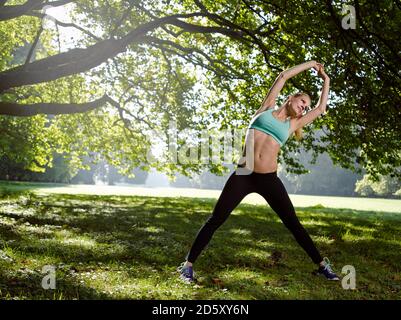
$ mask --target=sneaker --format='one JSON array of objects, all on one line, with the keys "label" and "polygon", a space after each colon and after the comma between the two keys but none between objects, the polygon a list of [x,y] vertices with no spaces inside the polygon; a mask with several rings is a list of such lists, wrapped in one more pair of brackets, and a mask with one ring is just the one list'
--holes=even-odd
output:
[{"label": "sneaker", "polygon": [[194,274],[192,266],[186,266],[184,261],[177,269],[177,270],[180,274],[180,279],[184,281],[185,282],[190,283],[195,281],[194,276]]},{"label": "sneaker", "polygon": [[338,276],[334,273],[331,267],[331,264],[328,258],[326,256],[323,260],[324,265],[323,266],[319,266],[318,270],[314,273],[317,275],[321,275],[323,276],[328,280],[336,281],[340,280]]}]

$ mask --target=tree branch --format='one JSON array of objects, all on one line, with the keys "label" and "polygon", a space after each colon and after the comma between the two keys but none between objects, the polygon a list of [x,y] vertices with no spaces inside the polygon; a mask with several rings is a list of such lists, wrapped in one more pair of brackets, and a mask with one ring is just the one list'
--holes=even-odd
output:
[{"label": "tree branch", "polygon": [[70,2],[73,2],[73,0],[62,0],[50,2],[46,2],[43,0],[28,0],[27,2],[21,5],[14,5],[8,6],[4,5],[6,1],[1,1],[4,3],[0,4],[2,8],[0,12],[0,21],[3,21],[11,19],[22,16],[33,10],[40,10],[47,6],[51,6],[55,7],[64,5]]},{"label": "tree branch", "polygon": [[41,25],[38,31],[35,39],[29,51],[24,65],[28,65],[26,64],[30,63],[33,53],[39,40],[40,36],[43,31],[43,25]]},{"label": "tree branch", "polygon": [[114,28],[111,32],[110,36],[113,37],[118,29],[131,12],[132,10],[133,4],[131,3],[128,8],[116,24]]},{"label": "tree branch", "polygon": [[64,53],[58,54],[21,66],[16,67],[0,73],[0,93],[10,88],[50,81],[89,70],[97,66],[120,53],[125,51],[127,46],[137,40],[148,32],[157,28],[164,24],[171,23],[178,20],[179,17],[185,18],[202,15],[198,13],[192,13],[190,14],[174,15],[158,19],[141,25],[120,39],[106,39],[84,49],[76,48]]},{"label": "tree branch", "polygon": [[351,42],[355,40],[362,44],[366,48],[375,54],[375,55],[386,68],[392,72],[396,77],[401,78],[399,74],[398,75],[398,70],[394,69],[393,66],[386,63],[386,59],[371,45],[369,40],[365,39],[361,36],[353,29],[344,30],[340,23],[340,19],[338,18],[333,6],[330,0],[326,0],[326,4],[328,9],[329,9],[330,15],[334,22],[340,33],[346,37],[350,38]]},{"label": "tree branch", "polygon": [[56,1],[50,1],[45,3],[44,6],[49,5],[53,7],[63,6],[64,5],[71,2],[75,2],[75,0],[58,0]]},{"label": "tree branch", "polygon": [[370,31],[364,23],[364,19],[361,16],[360,10],[360,6],[358,0],[354,0],[355,8],[356,15],[359,22],[366,33],[369,34],[373,35],[381,41],[391,52],[399,63],[401,60],[400,56],[397,52],[391,45],[390,41],[387,40],[380,35],[372,31]]},{"label": "tree branch", "polygon": [[[129,115],[138,121],[141,122],[145,123],[148,127],[154,130],[156,130],[156,129],[150,122],[145,119],[145,117],[139,117],[120,105],[120,103],[119,103],[110,97],[106,95],[105,100],[117,109],[119,113],[120,118],[124,120],[124,124],[127,119],[126,120],[123,116],[123,112],[127,113]],[[131,99],[127,99],[127,100],[125,103],[133,99],[129,98]]]},{"label": "tree branch", "polygon": [[217,75],[223,77],[228,75],[222,71],[223,70],[213,68],[212,66],[204,63],[199,59],[192,59],[196,57],[187,53],[186,54],[182,54],[170,48],[165,47],[155,42],[149,44],[159,49],[161,49],[165,51],[170,52],[176,55],[181,57],[185,60],[193,64],[204,68],[212,72]]},{"label": "tree branch", "polygon": [[43,5],[44,0],[28,0],[27,2],[22,5],[3,6],[2,10],[0,12],[0,21],[3,21],[15,18],[16,17],[23,15],[29,11],[35,9],[36,9]]},{"label": "tree branch", "polygon": [[[264,57],[266,63],[270,63],[269,62],[268,56],[270,52],[261,40],[256,37],[256,35],[259,31],[259,28],[253,31],[249,30],[238,25],[216,14],[210,13],[202,3],[198,0],[194,0],[195,4],[201,9],[201,12],[205,13],[205,16],[209,18],[213,21],[217,23],[218,25],[222,25],[238,30],[235,34],[240,35],[237,39],[242,41],[245,40],[249,42],[253,42],[248,39],[244,38],[244,35],[247,35],[253,39],[253,40],[261,50]],[[228,29],[232,32],[234,30]],[[272,30],[267,33],[275,31]],[[231,34],[226,34],[229,35]]]},{"label": "tree branch", "polygon": [[221,72],[223,73],[225,72],[221,68],[216,65],[218,63],[222,65],[232,72],[233,76],[235,74],[237,79],[245,79],[243,75],[242,75],[236,70],[222,61],[214,59],[200,49],[193,47],[187,48],[189,47],[184,47],[172,41],[168,40],[160,39],[155,37],[149,36],[145,36],[141,38],[143,39],[149,43],[155,43],[159,45],[159,48],[163,46],[163,44],[165,44],[176,48],[188,54],[191,54],[195,52],[199,54],[209,61],[210,64]]},{"label": "tree branch", "polygon": [[27,117],[40,114],[55,115],[62,114],[66,114],[83,113],[104,106],[108,102],[110,102],[109,98],[106,94],[103,97],[97,100],[90,102],[80,104],[70,103],[71,104],[65,103],[48,103],[26,104],[20,104],[9,102],[0,102],[0,115],[5,115],[23,117]]},{"label": "tree branch", "polygon": [[43,19],[47,17],[51,17],[51,19],[56,23],[56,27],[58,25],[64,27],[71,27],[75,28],[94,39],[97,41],[101,41],[102,39],[98,37],[89,31],[73,23],[66,23],[58,20],[50,15],[37,12],[32,12],[27,14],[27,15],[37,17],[41,19]]},{"label": "tree branch", "polygon": [[[177,14],[157,19],[143,24],[138,27],[120,39],[106,39],[84,49],[76,48],[64,53],[57,54],[44,59],[38,60],[23,66],[19,66],[9,70],[0,73],[0,93],[10,88],[50,81],[63,77],[89,70],[97,66],[120,53],[125,51],[128,45],[138,40],[148,32],[166,24],[170,24],[178,26],[189,32],[219,33],[241,41],[251,45],[253,41],[244,37],[245,32],[232,30],[228,28],[203,26],[190,24],[177,19],[180,18],[187,18],[206,15],[202,13],[197,12],[188,14]],[[260,44],[264,48],[263,53],[267,61],[267,50],[261,42]]]},{"label": "tree branch", "polygon": [[101,41],[102,39],[98,37],[89,31],[73,23],[67,23],[60,21],[56,19],[54,19],[54,20],[58,26],[59,25],[63,27],[71,27],[75,28],[88,35],[92,38],[98,41]]}]

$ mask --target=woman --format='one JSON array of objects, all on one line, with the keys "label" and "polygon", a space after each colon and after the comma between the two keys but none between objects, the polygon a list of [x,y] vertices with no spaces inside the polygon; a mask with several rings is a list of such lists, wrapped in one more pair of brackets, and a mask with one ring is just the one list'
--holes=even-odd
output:
[{"label": "woman", "polygon": [[[327,103],[330,79],[325,72],[323,65],[314,61],[308,61],[280,73],[259,109],[255,114],[248,129],[247,133],[244,154],[248,156],[240,160],[236,170],[229,177],[216,204],[212,214],[199,231],[195,240],[183,263],[178,269],[181,279],[188,282],[194,281],[193,264],[201,252],[210,241],[214,233],[226,220],[230,214],[246,195],[255,192],[263,196],[270,206],[278,215],[284,224],[293,235],[298,243],[318,266],[315,274],[322,275],[329,280],[339,280],[338,276],[334,273],[327,258],[323,259],[307,232],[300,223],[296,215],[293,205],[283,184],[277,175],[277,157],[281,147],[290,135],[294,134],[297,139],[301,139],[302,127],[308,124],[325,112]],[[309,108],[311,101],[308,95],[304,93],[298,93],[290,96],[278,109],[274,109],[276,99],[287,80],[303,71],[313,68],[317,70],[319,75],[325,82],[317,106],[308,113],[304,112]]]}]

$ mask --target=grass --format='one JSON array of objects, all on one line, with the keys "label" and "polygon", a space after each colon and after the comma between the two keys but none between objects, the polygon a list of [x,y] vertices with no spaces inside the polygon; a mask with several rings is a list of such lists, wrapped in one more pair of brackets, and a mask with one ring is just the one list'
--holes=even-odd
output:
[{"label": "grass", "polygon": [[[0,199],[0,299],[242,299],[400,299],[401,295],[401,258],[401,214],[315,207],[296,208],[299,218],[324,256],[328,256],[339,274],[344,265],[353,265],[356,270],[356,290],[344,290],[339,282],[329,282],[310,274],[315,267],[268,205],[251,205],[241,203],[218,231],[195,265],[198,281],[197,285],[187,285],[178,280],[176,268],[183,260],[198,230],[213,210],[216,199],[127,196],[108,196],[52,194],[42,195],[14,189],[10,191],[3,188]],[[46,264],[56,267],[56,289],[43,289],[41,285],[44,274],[41,270]]]},{"label": "grass", "polygon": [[[217,200],[222,190],[187,188],[178,188],[164,187],[154,188],[137,185],[133,186],[86,185],[80,184],[76,185],[55,183],[31,182],[9,182],[0,180],[0,196],[3,189],[7,192],[17,192],[30,191],[41,195],[46,194],[71,194],[92,195],[143,196],[166,197],[213,198]],[[348,197],[289,194],[291,200],[296,207],[309,207],[322,205],[327,208],[345,208],[357,210],[381,212],[392,212],[401,213],[401,199],[376,198],[364,197]],[[265,205],[265,199],[261,196],[255,193],[251,193],[242,200],[242,203],[251,204]]]}]

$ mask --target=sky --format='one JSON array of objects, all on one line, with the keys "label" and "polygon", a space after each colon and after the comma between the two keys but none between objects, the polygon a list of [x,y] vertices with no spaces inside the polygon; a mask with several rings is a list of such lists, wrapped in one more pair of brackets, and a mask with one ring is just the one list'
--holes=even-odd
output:
[{"label": "sky", "polygon": [[[50,6],[46,6],[43,12],[50,17],[44,22],[44,28],[47,29],[56,30],[56,26],[54,22],[52,22],[52,17],[61,22],[68,23],[73,23],[69,15],[70,10],[74,7],[74,3],[70,3],[63,6],[55,7]],[[59,33],[60,37],[61,49],[62,52],[67,51],[70,49],[77,47],[76,43],[82,38],[82,32],[77,29],[73,27],[68,27],[58,26]],[[57,38],[53,38],[57,46],[58,45]],[[93,33],[96,34],[93,30],[89,30]]]}]

